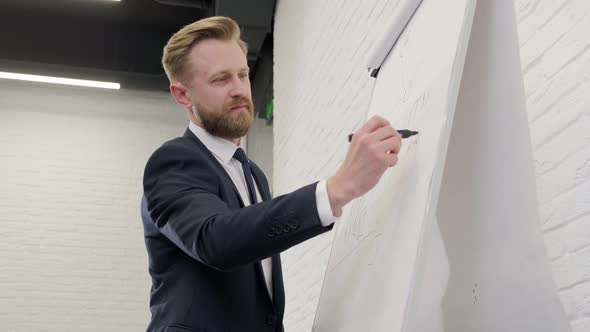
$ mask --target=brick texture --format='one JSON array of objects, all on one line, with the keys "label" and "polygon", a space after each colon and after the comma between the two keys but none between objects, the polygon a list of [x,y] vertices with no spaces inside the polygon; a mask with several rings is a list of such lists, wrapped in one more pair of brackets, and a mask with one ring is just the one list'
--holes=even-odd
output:
[{"label": "brick texture", "polygon": [[[548,256],[552,263],[556,283],[573,332],[589,331],[590,327],[590,142],[590,37],[590,2],[583,0],[515,0],[515,8],[517,15],[522,64],[533,147],[541,217]],[[288,192],[310,182],[325,178],[332,174],[344,158],[347,146],[345,137],[365,120],[374,82],[366,73],[365,62],[368,49],[388,21],[397,4],[398,0],[354,1],[302,1],[278,1],[275,23],[275,75],[274,168],[274,189],[277,194]],[[287,294],[286,328],[289,332],[310,331],[312,326],[333,236],[331,232],[289,250],[283,255]]]},{"label": "brick texture", "polygon": [[144,331],[149,319],[149,294],[150,282],[139,212],[143,168],[151,152],[165,140],[178,135],[186,125],[187,121],[182,109],[176,107],[167,95],[120,91],[109,91],[2,81],[0,85],[0,218],[0,267],[0,330],[18,332],[41,331]]}]

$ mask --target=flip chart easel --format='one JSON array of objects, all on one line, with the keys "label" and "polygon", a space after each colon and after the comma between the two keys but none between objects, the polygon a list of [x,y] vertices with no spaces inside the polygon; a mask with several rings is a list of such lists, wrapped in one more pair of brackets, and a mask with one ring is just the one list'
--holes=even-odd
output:
[{"label": "flip chart easel", "polygon": [[[421,134],[403,142],[398,165],[387,172],[376,187],[345,210],[345,218],[338,223],[314,324],[314,331],[450,331],[454,332],[531,331],[570,331],[557,294],[540,230],[531,147],[526,111],[513,0],[507,0],[423,0],[388,54],[378,72],[368,117],[378,115],[385,117],[397,128],[416,130]],[[399,8],[413,8],[402,1]]]}]

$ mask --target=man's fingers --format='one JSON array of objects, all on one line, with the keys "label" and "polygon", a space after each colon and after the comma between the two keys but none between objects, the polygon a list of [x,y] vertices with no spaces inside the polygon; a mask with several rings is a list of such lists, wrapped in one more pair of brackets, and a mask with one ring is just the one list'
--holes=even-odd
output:
[{"label": "man's fingers", "polygon": [[391,154],[398,154],[400,150],[401,146],[401,137],[400,135],[396,135],[386,139],[382,141],[378,144],[378,150],[382,151],[385,153],[389,152]]},{"label": "man's fingers", "polygon": [[373,132],[377,129],[385,126],[389,126],[391,124],[387,120],[379,116],[372,116],[355,134],[355,135],[360,136],[365,134],[369,134]]},{"label": "man's fingers", "polygon": [[390,126],[386,126],[379,128],[368,135],[373,138],[378,142],[383,141],[392,137],[399,136],[399,133],[394,129]]},{"label": "man's fingers", "polygon": [[390,153],[392,154],[388,154],[386,157],[388,167],[392,167],[396,165],[398,161],[398,154],[396,154]]}]

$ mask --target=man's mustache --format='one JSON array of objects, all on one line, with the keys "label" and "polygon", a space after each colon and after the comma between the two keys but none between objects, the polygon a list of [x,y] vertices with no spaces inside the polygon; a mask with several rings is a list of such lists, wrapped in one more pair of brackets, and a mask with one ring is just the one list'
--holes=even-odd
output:
[{"label": "man's mustache", "polygon": [[251,99],[246,97],[238,97],[233,100],[226,105],[226,109],[230,109],[237,106],[243,106],[247,107],[249,111],[252,111],[253,107],[253,105]]}]

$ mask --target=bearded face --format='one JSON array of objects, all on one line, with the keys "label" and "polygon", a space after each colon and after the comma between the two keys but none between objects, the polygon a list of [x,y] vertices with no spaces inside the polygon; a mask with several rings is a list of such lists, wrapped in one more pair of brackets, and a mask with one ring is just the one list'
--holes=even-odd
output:
[{"label": "bearded face", "polygon": [[171,84],[170,88],[177,101],[186,108],[192,121],[213,135],[231,140],[238,145],[239,139],[246,135],[254,120],[254,109],[252,101],[248,67],[246,55],[236,41],[229,41],[213,39],[206,39],[194,45],[188,56],[189,60],[184,82],[176,82]]},{"label": "bearded face", "polygon": [[243,96],[233,98],[230,102],[223,104],[221,108],[216,110],[208,108],[203,105],[197,103],[195,111],[200,119],[203,127],[206,131],[215,136],[222,137],[228,139],[236,139],[246,135],[253,122],[254,112],[253,104],[250,98]]}]

